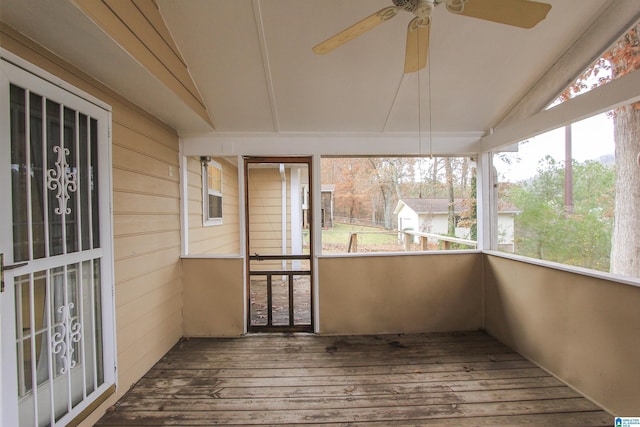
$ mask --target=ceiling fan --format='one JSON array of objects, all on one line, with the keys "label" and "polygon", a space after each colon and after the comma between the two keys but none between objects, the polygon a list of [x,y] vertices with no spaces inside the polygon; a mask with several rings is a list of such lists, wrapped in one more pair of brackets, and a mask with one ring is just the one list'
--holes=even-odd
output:
[{"label": "ceiling fan", "polygon": [[429,36],[433,9],[440,4],[444,3],[448,11],[452,13],[523,28],[532,28],[545,18],[551,8],[550,4],[529,0],[392,0],[394,5],[382,9],[356,23],[312,48],[313,52],[320,54],[327,53],[394,17],[399,11],[404,10],[412,13],[416,16],[409,23],[407,31],[404,72],[412,73],[426,66],[429,43]]}]

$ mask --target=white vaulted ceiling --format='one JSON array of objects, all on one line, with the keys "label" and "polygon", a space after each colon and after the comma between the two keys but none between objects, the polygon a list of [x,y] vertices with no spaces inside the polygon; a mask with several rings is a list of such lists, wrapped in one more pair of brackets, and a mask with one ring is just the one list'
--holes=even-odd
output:
[{"label": "white vaulted ceiling", "polygon": [[[390,0],[155,0],[206,106],[215,130],[178,102],[167,102],[170,97],[157,81],[145,77],[145,70],[76,8],[70,0],[1,0],[1,19],[138,104],[174,127],[183,135],[223,134],[390,134],[431,130],[441,134],[485,133],[499,124],[553,65],[569,52],[600,16],[612,8],[640,10],[635,0],[545,0],[553,6],[547,18],[534,28],[527,30],[451,14],[441,5],[435,8],[432,24],[429,66],[418,73],[403,74],[406,27],[412,15],[403,11],[390,20],[326,55],[316,55],[311,50],[312,46],[381,8],[391,5]],[[593,51],[577,56],[542,96],[552,100],[557,89],[568,83],[588,60],[596,57],[628,23],[620,21],[620,27],[602,36],[592,45]]]},{"label": "white vaulted ceiling", "polygon": [[391,3],[387,0],[323,0],[315,1],[283,0],[190,0],[186,2],[160,0],[159,5],[171,30],[210,109],[217,131],[334,132],[404,132],[417,130],[418,82],[422,93],[423,126],[428,127],[429,103],[432,107],[431,118],[434,132],[454,132],[481,131],[493,126],[542,74],[583,32],[608,3],[600,0],[556,0],[548,18],[533,29],[527,30],[451,14],[442,6],[435,7],[431,38],[430,67],[409,75],[403,74],[406,27],[412,15],[404,12],[327,55],[312,54],[311,47],[358,20]]}]

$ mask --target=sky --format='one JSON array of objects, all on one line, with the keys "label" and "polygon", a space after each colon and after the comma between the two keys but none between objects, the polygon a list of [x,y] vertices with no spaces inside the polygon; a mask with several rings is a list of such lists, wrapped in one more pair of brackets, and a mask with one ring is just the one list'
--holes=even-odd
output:
[{"label": "sky", "polygon": [[[565,129],[563,127],[529,139],[526,143],[519,143],[519,152],[507,154],[513,160],[510,165],[495,157],[494,164],[498,172],[500,181],[518,182],[535,176],[539,160],[550,154],[555,160],[564,161],[565,155]],[[572,149],[573,159],[578,162],[583,162],[587,160],[596,160],[603,156],[614,154],[614,136],[612,119],[604,113],[572,124]]]}]

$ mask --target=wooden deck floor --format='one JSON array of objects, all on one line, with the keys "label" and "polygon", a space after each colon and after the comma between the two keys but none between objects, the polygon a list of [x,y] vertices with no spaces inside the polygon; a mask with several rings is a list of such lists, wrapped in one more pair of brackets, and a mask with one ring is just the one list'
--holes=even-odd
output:
[{"label": "wooden deck floor", "polygon": [[233,339],[192,339],[179,343],[96,424],[102,426],[197,425],[334,425],[361,424],[369,426],[405,426],[412,425],[447,426],[612,426],[613,417],[544,371],[483,332],[444,334],[330,337],[307,335],[256,335]]}]

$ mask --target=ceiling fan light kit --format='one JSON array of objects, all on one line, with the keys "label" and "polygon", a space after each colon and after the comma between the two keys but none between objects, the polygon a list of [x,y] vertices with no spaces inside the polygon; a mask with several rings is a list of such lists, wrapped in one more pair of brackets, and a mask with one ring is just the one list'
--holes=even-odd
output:
[{"label": "ceiling fan light kit", "polygon": [[318,54],[325,54],[394,17],[402,10],[413,13],[415,16],[410,22],[407,29],[407,37],[405,53],[405,73],[412,73],[426,66],[429,44],[429,36],[433,10],[437,6],[444,3],[448,11],[455,14],[513,26],[528,29],[533,27],[546,18],[551,8],[551,4],[529,0],[392,0],[394,6],[385,7],[315,46],[311,49]]}]

